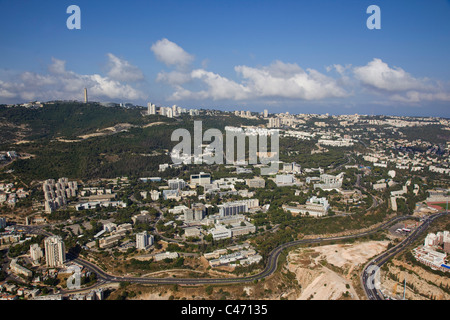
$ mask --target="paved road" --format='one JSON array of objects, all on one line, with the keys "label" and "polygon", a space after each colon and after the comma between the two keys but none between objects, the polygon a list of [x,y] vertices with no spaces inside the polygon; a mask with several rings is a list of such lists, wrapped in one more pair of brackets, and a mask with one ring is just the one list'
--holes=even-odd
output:
[{"label": "paved road", "polygon": [[375,274],[379,272],[379,268],[395,255],[404,249],[417,239],[418,236],[426,230],[429,226],[431,222],[440,217],[449,213],[450,212],[444,212],[430,215],[424,222],[406,238],[396,246],[378,256],[367,264],[363,270],[361,277],[361,282],[364,289],[367,297],[371,300],[384,300],[384,296],[379,289],[379,285],[375,285],[374,281],[379,276]]},{"label": "paved road", "polygon": [[411,219],[410,215],[401,217],[396,217],[386,222],[375,229],[357,234],[345,236],[310,239],[304,239],[290,242],[279,246],[272,251],[269,255],[264,270],[257,274],[245,277],[225,278],[153,278],[141,277],[115,276],[107,273],[95,265],[83,259],[75,257],[69,254],[67,255],[68,259],[72,260],[77,263],[94,272],[97,273],[98,279],[102,280],[102,283],[122,282],[122,281],[145,284],[179,284],[190,285],[213,284],[246,283],[261,279],[270,276],[276,271],[279,257],[283,250],[292,247],[304,244],[309,244],[318,243],[326,241],[333,241],[357,238],[376,233],[377,231],[385,229],[392,224],[407,219]]}]

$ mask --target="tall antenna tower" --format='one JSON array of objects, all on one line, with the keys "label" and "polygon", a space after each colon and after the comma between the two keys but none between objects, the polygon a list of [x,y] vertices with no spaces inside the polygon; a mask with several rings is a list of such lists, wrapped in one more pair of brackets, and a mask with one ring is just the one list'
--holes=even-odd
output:
[{"label": "tall antenna tower", "polygon": [[88,97],[87,88],[84,88],[84,102],[87,103],[88,103]]}]

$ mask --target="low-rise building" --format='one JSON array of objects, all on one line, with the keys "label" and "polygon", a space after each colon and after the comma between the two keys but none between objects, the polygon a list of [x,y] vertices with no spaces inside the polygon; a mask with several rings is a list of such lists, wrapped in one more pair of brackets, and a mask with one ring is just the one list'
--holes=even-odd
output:
[{"label": "low-rise building", "polygon": [[160,261],[166,259],[175,259],[179,257],[179,254],[176,252],[170,252],[166,251],[168,252],[159,253],[154,255],[155,262],[156,261]]}]

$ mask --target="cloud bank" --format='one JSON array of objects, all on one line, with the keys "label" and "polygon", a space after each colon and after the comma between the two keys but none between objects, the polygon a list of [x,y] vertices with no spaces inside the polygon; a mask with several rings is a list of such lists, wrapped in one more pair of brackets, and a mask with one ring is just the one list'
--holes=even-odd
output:
[{"label": "cloud bank", "polygon": [[[156,81],[171,85],[174,90],[168,99],[173,101],[192,100],[225,100],[238,101],[263,99],[278,100],[295,100],[312,101],[330,99],[340,99],[358,95],[367,95],[369,99],[391,101],[405,103],[417,103],[423,101],[450,101],[449,86],[427,78],[418,78],[398,67],[392,67],[380,59],[376,58],[362,66],[358,66],[334,64],[325,68],[326,73],[310,68],[304,69],[295,63],[288,63],[277,60],[267,66],[252,67],[243,65],[235,66],[236,80],[228,78],[204,68],[197,69],[187,68],[193,61],[193,56],[174,43],[166,39],[158,40],[151,48],[158,60],[176,69],[172,71],[161,71],[157,76]],[[189,89],[185,84],[194,85],[198,90]],[[331,72],[336,70],[336,75],[332,77]]]},{"label": "cloud bank", "polygon": [[0,80],[0,98],[9,99],[18,99],[30,101],[35,100],[83,100],[83,89],[88,87],[89,96],[98,99],[121,99],[135,101],[133,100],[146,99],[145,95],[128,84],[122,83],[122,81],[137,81],[143,79],[143,74],[138,68],[133,66],[126,61],[118,58],[112,54],[108,54],[109,62],[109,68],[108,75],[104,76],[97,74],[85,75],[76,73],[66,69],[66,62],[52,57],[52,62],[48,67],[48,74],[42,74],[31,72],[25,72],[7,81]]}]

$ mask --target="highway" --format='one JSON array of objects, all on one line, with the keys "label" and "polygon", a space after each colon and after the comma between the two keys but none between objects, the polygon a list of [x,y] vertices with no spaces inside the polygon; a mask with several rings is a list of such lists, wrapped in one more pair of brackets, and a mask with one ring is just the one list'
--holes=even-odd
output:
[{"label": "highway", "polygon": [[444,215],[448,214],[448,212],[442,212],[430,216],[415,230],[406,238],[401,242],[387,251],[378,256],[369,262],[365,267],[361,275],[361,283],[365,291],[367,297],[371,300],[384,300],[384,297],[380,290],[379,286],[374,285],[375,275],[378,269],[390,259],[408,246],[417,239],[418,236],[425,231],[434,220]]}]

